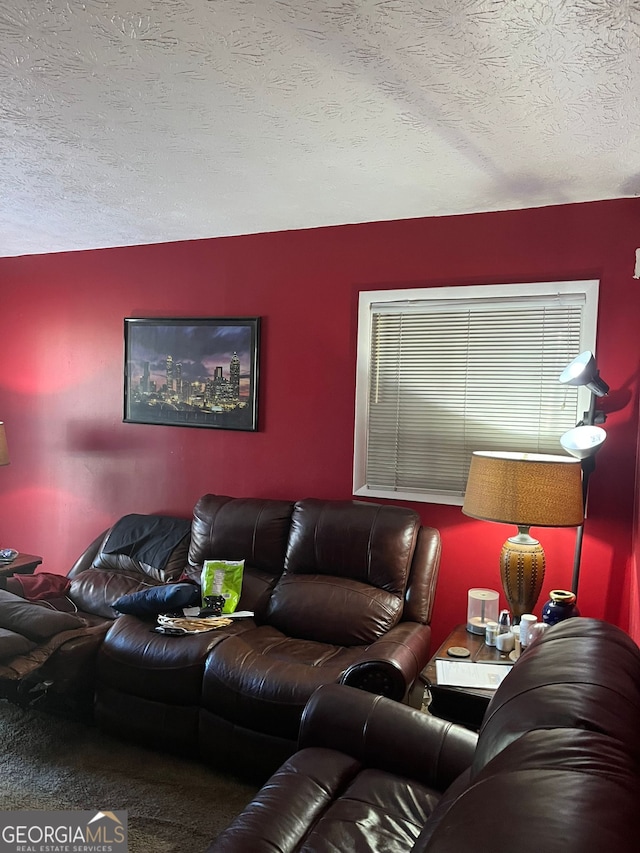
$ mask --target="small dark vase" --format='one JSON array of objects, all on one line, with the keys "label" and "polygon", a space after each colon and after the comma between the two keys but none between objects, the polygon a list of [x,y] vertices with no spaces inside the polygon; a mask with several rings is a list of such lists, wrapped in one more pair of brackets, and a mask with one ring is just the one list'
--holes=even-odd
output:
[{"label": "small dark vase", "polygon": [[550,598],[545,604],[542,609],[542,622],[548,625],[553,625],[568,618],[581,615],[576,605],[576,595],[572,592],[565,590],[551,590],[549,594]]}]

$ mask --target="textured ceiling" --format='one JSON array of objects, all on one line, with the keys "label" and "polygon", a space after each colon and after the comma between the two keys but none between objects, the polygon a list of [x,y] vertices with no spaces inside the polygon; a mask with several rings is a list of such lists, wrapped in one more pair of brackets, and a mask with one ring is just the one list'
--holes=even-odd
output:
[{"label": "textured ceiling", "polygon": [[0,256],[167,241],[357,222],[516,208],[638,195],[640,189],[640,0],[208,0],[67,0],[0,0]]}]

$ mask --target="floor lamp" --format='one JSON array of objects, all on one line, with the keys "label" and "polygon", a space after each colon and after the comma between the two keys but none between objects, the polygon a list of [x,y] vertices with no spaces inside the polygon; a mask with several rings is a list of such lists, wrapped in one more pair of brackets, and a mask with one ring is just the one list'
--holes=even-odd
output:
[{"label": "floor lamp", "polygon": [[[7,441],[5,427],[4,423],[0,421],[0,466],[8,465],[10,461],[9,457]],[[0,564],[3,562],[2,557],[2,551],[5,549],[0,549]],[[6,549],[8,555],[11,549]]]},{"label": "floor lamp", "polygon": [[[591,393],[589,409],[584,413],[583,418],[575,427],[562,435],[560,442],[563,448],[570,454],[580,460],[582,472],[582,486],[583,516],[587,516],[587,509],[589,482],[591,475],[595,469],[595,455],[607,438],[606,431],[597,425],[606,422],[606,414],[596,408],[598,398],[608,394],[609,385],[601,379],[594,356],[590,351],[584,351],[561,372],[559,381],[565,384],[586,387]],[[577,530],[571,589],[577,599],[584,529],[584,520]]]}]

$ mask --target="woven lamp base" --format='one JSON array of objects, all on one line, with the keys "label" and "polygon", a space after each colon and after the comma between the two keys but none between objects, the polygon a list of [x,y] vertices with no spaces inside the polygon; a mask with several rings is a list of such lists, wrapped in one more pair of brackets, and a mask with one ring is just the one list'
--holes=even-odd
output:
[{"label": "woven lamp base", "polygon": [[518,622],[523,613],[532,613],[539,597],[545,572],[545,553],[539,542],[527,534],[522,533],[508,539],[503,546],[500,559],[500,570],[502,586],[514,620]]}]

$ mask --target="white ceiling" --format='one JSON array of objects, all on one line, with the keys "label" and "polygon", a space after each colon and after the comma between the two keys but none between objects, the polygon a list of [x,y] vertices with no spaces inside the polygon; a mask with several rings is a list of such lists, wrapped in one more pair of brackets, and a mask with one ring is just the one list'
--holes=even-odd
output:
[{"label": "white ceiling", "polygon": [[517,208],[640,195],[640,0],[208,0],[0,0],[0,256],[169,241],[357,222]]}]

